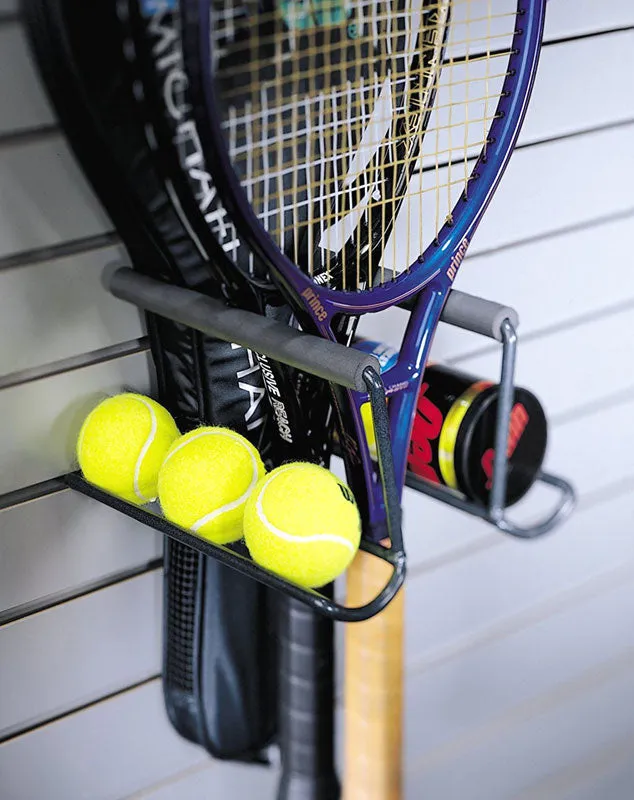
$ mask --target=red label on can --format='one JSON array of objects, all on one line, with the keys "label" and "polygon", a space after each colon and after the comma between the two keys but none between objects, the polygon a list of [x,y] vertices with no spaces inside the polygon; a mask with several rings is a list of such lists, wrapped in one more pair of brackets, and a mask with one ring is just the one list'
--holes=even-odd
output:
[{"label": "red label on can", "polygon": [[[520,403],[516,403],[511,411],[507,449],[507,459],[511,458],[523,434],[530,419],[530,417],[524,406]],[[483,454],[480,462],[483,470],[487,478],[486,489],[490,490],[492,486],[493,465],[495,453],[494,448],[488,448]]]}]

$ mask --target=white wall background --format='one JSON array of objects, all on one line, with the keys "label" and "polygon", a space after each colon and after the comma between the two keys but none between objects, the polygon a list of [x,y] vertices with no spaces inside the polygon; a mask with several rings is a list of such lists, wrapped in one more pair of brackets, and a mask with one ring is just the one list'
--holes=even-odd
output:
[{"label": "white wall background", "polygon": [[[631,253],[634,229],[634,5],[631,0],[550,0],[544,51],[532,105],[517,152],[459,277],[458,288],[517,306],[522,320],[518,380],[541,396],[552,422],[548,466],[573,478],[581,499],[575,517],[554,535],[532,543],[509,541],[480,523],[408,492],[406,503],[406,532],[411,564],[407,595],[406,800],[630,800],[634,795],[634,277]],[[153,800],[214,800],[228,796],[274,798],[275,772],[216,764],[173,733],[163,712],[160,685],[160,541],[155,534],[63,488],[56,478],[70,468],[77,425],[97,394],[131,386],[143,392],[151,388],[147,344],[137,312],[105,294],[98,281],[104,265],[121,253],[110,224],[75,166],[36,79],[12,0],[0,0],[0,539],[0,797],[4,800],[66,800],[141,797]],[[442,328],[434,354],[476,374],[495,376],[498,351],[474,336]],[[521,513],[543,508],[542,497],[534,497]]]}]

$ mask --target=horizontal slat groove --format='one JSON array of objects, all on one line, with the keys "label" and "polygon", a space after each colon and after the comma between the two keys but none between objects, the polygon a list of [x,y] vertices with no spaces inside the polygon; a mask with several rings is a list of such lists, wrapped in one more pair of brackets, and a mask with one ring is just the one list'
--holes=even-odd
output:
[{"label": "horizontal slat groove", "polygon": [[43,141],[56,137],[60,135],[60,131],[58,126],[54,124],[49,124],[38,127],[21,130],[20,129],[0,134],[0,150],[10,148],[16,145],[22,146]]},{"label": "horizontal slat groove", "polygon": [[7,389],[81,369],[147,351],[149,347],[149,341],[147,337],[143,337],[131,341],[120,343],[89,353],[85,353],[55,362],[49,363],[42,367],[32,368],[0,377],[0,390]]},{"label": "horizontal slat groove", "polygon": [[634,396],[634,385],[624,390],[619,391],[610,395],[605,395],[599,400],[577,406],[576,408],[563,414],[552,414],[549,422],[553,425],[564,425],[575,421],[587,416],[631,401]]},{"label": "horizontal slat groove", "polygon": [[532,148],[583,137],[587,136],[630,127],[634,125],[634,119],[626,119],[595,126],[591,126],[583,129],[568,133],[560,134],[540,139],[533,140],[516,145],[515,150],[526,150]]},{"label": "horizontal slat groove", "polygon": [[[522,151],[570,140],[576,140],[586,136],[599,134],[630,127],[634,125],[634,119],[627,119],[584,128],[582,129],[524,142],[520,142],[515,146],[514,151]],[[439,169],[443,170],[449,166],[450,160],[440,161],[436,164],[430,164],[418,169],[414,170],[413,174],[418,175],[422,173],[433,172]],[[451,158],[451,164],[455,167],[462,164],[463,156],[456,156]],[[470,160],[475,164],[475,154]]]},{"label": "horizontal slat groove", "polygon": [[171,786],[175,786],[185,779],[205,772],[214,769],[216,765],[205,762],[201,762],[190,767],[157,783],[143,789],[141,791],[129,796],[126,800],[144,800],[151,797],[161,790]]},{"label": "horizontal slat groove", "polygon": [[21,14],[17,11],[4,11],[0,13],[0,27],[12,25],[21,23]]},{"label": "horizontal slat groove", "polygon": [[70,240],[56,245],[25,251],[0,258],[0,271],[29,266],[107,248],[120,243],[120,239],[117,233],[113,231],[75,240]]},{"label": "horizontal slat groove", "polygon": [[600,216],[591,220],[585,220],[581,223],[548,230],[543,233],[505,243],[499,246],[482,249],[472,255],[468,253],[465,259],[465,264],[472,258],[480,258],[505,252],[511,251],[516,248],[553,239],[571,234],[578,233],[615,222],[629,219],[634,216],[634,207],[613,214]]},{"label": "horizontal slat groove", "polygon": [[[564,332],[611,317],[612,315],[622,313],[634,309],[634,298],[617,303],[559,322],[534,330],[529,333],[522,335],[520,322],[519,339],[521,343],[534,341]],[[447,363],[454,364],[459,364],[474,358],[494,352],[499,349],[499,344],[492,344],[466,352],[446,359]]]},{"label": "horizontal slat groove", "polygon": [[634,475],[624,476],[624,477],[608,486],[594,492],[590,492],[580,499],[578,506],[579,509],[586,510],[595,506],[603,504],[634,491]]},{"label": "horizontal slat groove", "polygon": [[162,558],[158,558],[141,565],[84,585],[79,585],[70,590],[46,597],[0,612],[0,629],[5,625],[21,620],[63,604],[78,599],[138,577],[142,575],[162,569]]},{"label": "horizontal slat groove", "polygon": [[[634,125],[634,119],[629,119],[606,124],[577,131],[545,138],[520,144],[515,148],[519,150],[525,150],[559,142],[607,132],[629,127]],[[37,248],[36,250],[14,253],[0,260],[0,270],[16,266],[26,266],[31,263],[30,258],[44,260],[38,255],[43,251],[57,251],[55,256],[71,254],[79,251],[65,250],[69,243],[64,243],[50,248]],[[31,144],[53,136],[58,135],[63,138],[61,132],[53,128],[45,127],[40,130],[43,131],[10,133],[6,137],[12,145],[20,145]],[[102,239],[109,236],[108,244],[117,243],[118,239],[114,233],[108,233],[86,238],[87,242]],[[609,219],[617,219],[617,215],[612,215]],[[3,138],[0,137],[0,148],[2,145]],[[91,249],[90,243],[85,249]]]},{"label": "horizontal slat groove", "polygon": [[579,584],[547,598],[528,608],[504,618],[468,638],[464,638],[413,662],[408,665],[408,674],[415,675],[460,658],[466,653],[501,639],[518,631],[532,626],[566,609],[634,580],[634,560],[599,574]]},{"label": "horizontal slat groove", "polygon": [[517,795],[512,800],[543,800],[548,797],[554,800],[564,792],[566,796],[571,796],[571,790],[583,790],[595,779],[608,773],[626,763],[631,764],[632,756],[634,749],[634,736],[630,736],[623,739],[607,748],[603,748],[587,757],[583,761],[567,767],[548,777]]},{"label": "horizontal slat groove", "polygon": [[563,37],[549,39],[549,38],[544,39],[543,47],[549,47],[572,42],[617,34],[634,31],[634,25],[625,25],[608,29]]},{"label": "horizontal slat groove", "polygon": [[[417,579],[450,565],[492,548],[500,546],[507,539],[503,533],[491,528],[489,532],[470,540],[466,541],[464,545],[453,548],[434,557],[428,557],[422,562],[409,567],[408,572],[409,587]],[[597,490],[587,492],[578,499],[574,515],[581,512],[623,496],[634,490],[634,474],[624,477]],[[631,402],[632,392],[621,395],[619,405]],[[599,408],[593,408],[587,415],[604,410],[602,403]],[[606,403],[605,408],[618,407],[616,403]],[[575,421],[583,417],[575,416]],[[565,425],[565,420],[557,423]],[[558,535],[556,531],[550,535]]]},{"label": "horizontal slat groove", "polygon": [[431,751],[413,763],[407,771],[412,775],[451,761],[459,763],[461,753],[494,738],[502,736],[511,727],[541,715],[559,706],[564,705],[625,675],[632,670],[634,663],[634,647],[630,647],[617,657],[583,672],[565,684],[554,687],[537,698],[531,698],[490,719],[484,724],[471,729],[461,736]]},{"label": "horizontal slat groove", "polygon": [[160,679],[161,675],[157,674],[136,682],[96,699],[78,706],[59,714],[22,729],[0,737],[0,746],[21,737],[25,736],[69,717],[83,712],[91,708],[125,694],[138,689]]},{"label": "horizontal slat groove", "polygon": [[0,512],[14,508],[63,491],[69,491],[67,486],[62,477],[55,477],[48,480],[40,482],[0,495]]}]

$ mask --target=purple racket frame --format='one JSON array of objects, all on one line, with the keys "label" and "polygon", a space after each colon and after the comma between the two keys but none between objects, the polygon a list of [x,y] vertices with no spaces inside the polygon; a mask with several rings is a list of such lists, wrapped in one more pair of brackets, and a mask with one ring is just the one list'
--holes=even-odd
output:
[{"label": "purple racket frame", "polygon": [[[250,205],[230,162],[221,125],[222,114],[211,73],[212,41],[210,26],[210,0],[182,0],[185,12],[198,20],[198,42],[205,95],[205,109],[211,147],[206,156],[211,166],[219,193],[240,234],[267,266],[294,308],[302,311],[302,321],[311,332],[336,341],[332,326],[335,317],[342,314],[352,316],[381,311],[417,295],[396,364],[381,375],[389,401],[389,416],[395,477],[400,498],[404,486],[408,450],[416,403],[435,330],[456,274],[479,223],[489,203],[513,151],[529,101],[538,62],[543,29],[546,0],[518,0],[516,26],[507,74],[489,134],[486,156],[482,152],[474,163],[468,197],[462,196],[453,211],[453,221],[441,228],[437,238],[409,268],[389,282],[365,292],[351,293],[317,286],[282,253],[264,228]],[[360,409],[368,395],[347,389],[348,409],[341,414],[351,419],[356,435],[353,440],[345,436],[347,446],[342,447],[348,480],[362,508],[367,499],[364,536],[376,542],[386,537],[388,530],[385,504],[377,466],[368,451]]]}]

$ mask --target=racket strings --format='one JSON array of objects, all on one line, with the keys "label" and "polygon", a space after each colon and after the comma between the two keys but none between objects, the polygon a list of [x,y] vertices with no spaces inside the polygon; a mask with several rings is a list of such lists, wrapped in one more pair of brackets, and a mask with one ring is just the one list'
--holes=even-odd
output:
[{"label": "racket strings", "polygon": [[[259,70],[270,65],[271,52],[279,48],[281,30],[284,37],[284,48],[279,60],[290,61],[293,54],[301,48],[302,56],[307,58],[317,56],[326,57],[341,46],[340,39],[334,42],[300,43],[300,37],[305,37],[310,25],[303,28],[286,28],[281,11],[268,12],[260,11],[258,17],[257,51],[252,39],[241,48],[243,53],[248,51],[253,61],[235,65],[236,75],[249,75],[252,67]],[[453,46],[473,52],[470,58],[477,58],[497,48],[490,46],[497,41],[502,44],[508,40],[508,32],[513,33],[517,14],[515,10],[495,14],[491,12],[480,16],[471,16],[461,21],[461,27],[467,28],[477,23],[487,26],[487,34],[454,36]],[[212,12],[212,17],[216,30],[223,29],[223,35],[217,37],[217,56],[222,57],[224,44],[232,39],[232,33],[227,28],[227,18],[237,19],[248,26],[248,16],[245,6],[239,14],[230,9]],[[376,0],[355,3],[357,10],[371,10],[372,38],[376,40],[381,33],[378,29],[379,24],[390,24],[395,18],[392,8],[381,15],[372,11],[376,6]],[[439,1],[424,4],[429,11],[444,9],[453,12],[457,8],[468,6],[470,0],[457,0],[445,2]],[[490,29],[491,24],[502,20],[509,20],[508,30],[492,33]],[[263,34],[263,29],[270,29],[271,33]],[[329,26],[321,26],[315,21],[314,28]]]},{"label": "racket strings", "polygon": [[252,12],[242,5],[229,10],[219,0],[212,13],[216,74],[226,115],[223,123],[234,165],[258,217],[278,246],[317,282],[348,291],[362,290],[384,283],[410,267],[446,224],[452,224],[454,207],[463,198],[468,198],[475,158],[486,153],[516,28],[517,10],[512,0],[364,0],[345,3],[341,0],[283,0],[276,9]]}]

